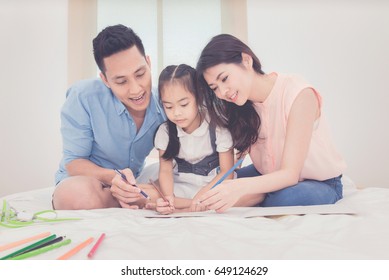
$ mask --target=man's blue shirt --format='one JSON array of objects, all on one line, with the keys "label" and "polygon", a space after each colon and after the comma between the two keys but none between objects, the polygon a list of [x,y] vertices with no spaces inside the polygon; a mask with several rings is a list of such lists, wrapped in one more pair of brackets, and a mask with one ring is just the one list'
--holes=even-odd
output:
[{"label": "man's blue shirt", "polygon": [[143,124],[137,133],[136,124],[126,108],[114,95],[110,89],[99,79],[81,81],[70,88],[66,95],[66,100],[61,111],[61,131],[63,143],[63,157],[55,177],[56,184],[68,176],[64,165],[75,159],[87,159],[104,168],[115,169],[130,168],[137,178],[144,165],[145,158],[153,148],[153,142],[156,129],[166,118],[155,89],[152,90],[150,101]]}]

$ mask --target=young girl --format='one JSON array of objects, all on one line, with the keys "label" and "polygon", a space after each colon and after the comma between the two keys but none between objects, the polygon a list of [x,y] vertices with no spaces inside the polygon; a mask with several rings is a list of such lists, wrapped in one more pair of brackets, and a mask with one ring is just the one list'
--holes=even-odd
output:
[{"label": "young girl", "polygon": [[167,66],[161,73],[159,79],[159,95],[168,120],[159,127],[155,137],[155,146],[159,153],[160,159],[159,182],[161,190],[169,202],[158,199],[157,204],[157,211],[164,214],[170,213],[177,209],[184,209],[192,211],[200,211],[205,209],[198,202],[198,198],[215,184],[220,177],[233,166],[233,152],[231,135],[227,129],[218,127],[209,122],[209,118],[204,108],[201,90],[198,84],[195,69],[185,64]]},{"label": "young girl", "polygon": [[225,181],[217,187],[204,194],[200,199],[203,205],[221,212],[234,205],[247,206],[255,204],[262,206],[281,206],[331,204],[342,198],[342,189],[341,176],[345,168],[345,163],[332,144],[327,123],[323,115],[321,95],[300,76],[277,73],[265,74],[257,57],[247,45],[231,35],[221,34],[211,39],[202,52],[197,65],[199,78],[205,80],[212,92],[205,98],[211,119],[228,127],[232,135],[234,146],[241,154],[249,153],[253,164],[237,171],[238,179]]}]

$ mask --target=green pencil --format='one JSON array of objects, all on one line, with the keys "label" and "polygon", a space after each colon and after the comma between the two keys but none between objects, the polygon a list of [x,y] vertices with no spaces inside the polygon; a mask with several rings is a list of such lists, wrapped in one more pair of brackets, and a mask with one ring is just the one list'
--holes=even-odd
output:
[{"label": "green pencil", "polygon": [[35,256],[49,251],[71,243],[71,239],[67,239],[58,243],[41,248],[33,251],[27,252],[29,253],[22,254],[10,259],[11,260],[19,260]]},{"label": "green pencil", "polygon": [[9,259],[13,257],[21,254],[24,252],[34,248],[38,246],[56,238],[56,234],[53,234],[32,244],[27,246],[12,253],[1,258],[0,259],[0,260],[4,260]]},{"label": "green pencil", "polygon": [[7,205],[6,200],[3,200],[3,204],[1,217],[1,222],[4,222],[5,220],[6,215],[6,211]]}]

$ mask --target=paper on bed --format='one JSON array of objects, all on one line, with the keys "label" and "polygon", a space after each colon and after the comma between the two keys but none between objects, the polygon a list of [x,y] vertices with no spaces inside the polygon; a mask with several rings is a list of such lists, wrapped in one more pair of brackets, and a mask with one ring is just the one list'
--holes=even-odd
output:
[{"label": "paper on bed", "polygon": [[163,215],[153,212],[145,213],[144,217],[149,218],[169,218],[192,217],[206,217],[222,215],[225,216],[246,218],[270,216],[293,215],[318,214],[356,214],[356,211],[355,211],[346,205],[341,203],[337,204],[322,205],[304,206],[295,206],[273,207],[245,207],[229,208],[226,212],[222,213],[216,213],[215,211],[193,212],[188,212],[176,213],[168,215]]},{"label": "paper on bed", "polygon": [[[228,217],[240,217],[244,218],[272,216],[293,215],[318,214],[356,214],[355,207],[351,207],[343,200],[341,200],[335,204],[306,206],[294,206],[272,207],[241,207],[231,208],[223,213],[216,213],[215,211],[195,212],[184,212],[167,215],[163,215],[151,210],[141,210],[131,211],[131,215],[140,217],[153,218],[169,218],[192,217],[216,217],[220,215]],[[39,211],[51,208],[51,194],[53,189],[47,189],[49,188],[31,192],[27,192],[22,195],[18,194],[6,197],[16,209],[23,211]],[[31,200],[35,201],[37,203],[31,203]]]}]

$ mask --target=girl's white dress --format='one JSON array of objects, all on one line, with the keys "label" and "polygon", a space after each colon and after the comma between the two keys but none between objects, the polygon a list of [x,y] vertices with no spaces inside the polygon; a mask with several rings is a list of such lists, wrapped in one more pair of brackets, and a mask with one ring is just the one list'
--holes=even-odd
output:
[{"label": "girl's white dress", "polygon": [[[192,164],[198,163],[204,158],[214,152],[211,144],[210,129],[207,117],[196,130],[189,134],[187,133],[177,126],[177,130],[180,146],[178,157]],[[173,172],[174,176],[174,194],[178,197],[189,198],[189,199],[193,198],[200,189],[211,181],[217,174],[218,168],[213,169],[207,176],[198,175],[191,173],[179,173],[177,167],[175,160],[173,160],[174,168]],[[231,149],[233,143],[230,133],[227,128],[216,127],[216,152],[225,152]],[[167,128],[167,123],[162,123],[158,130],[155,137],[155,149],[165,151],[168,145],[169,140]]]}]

